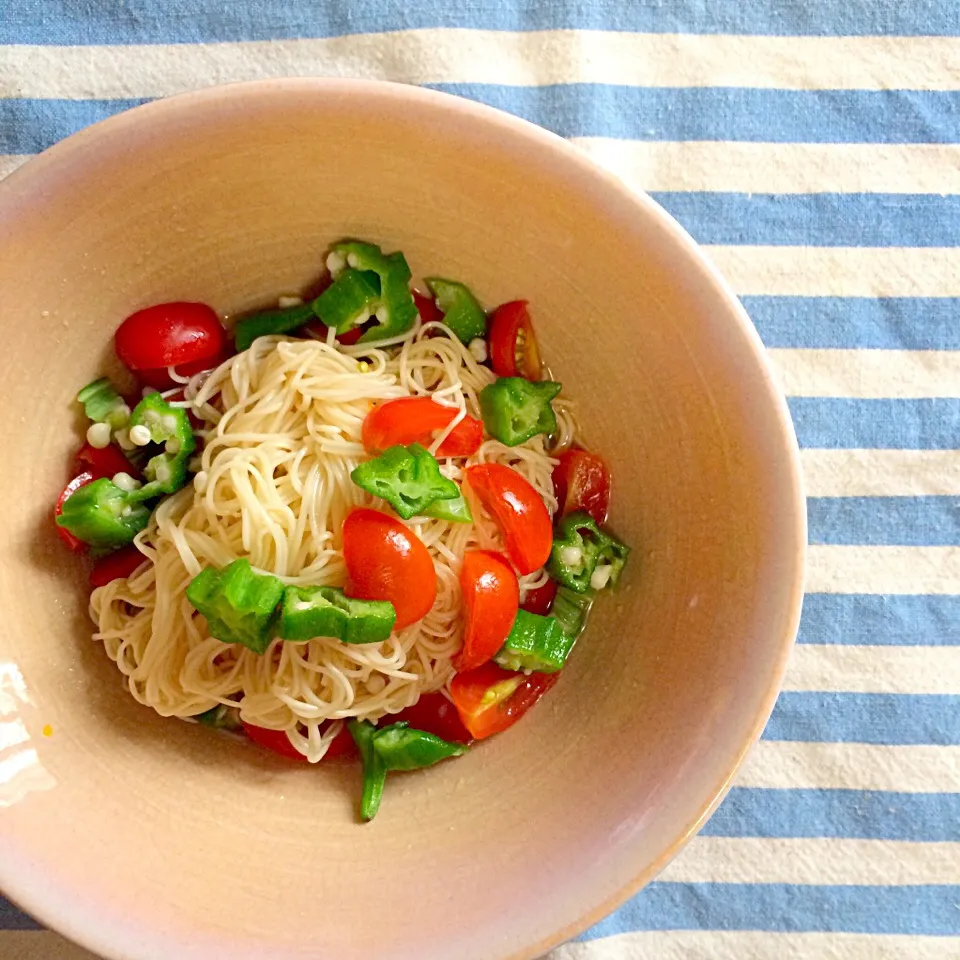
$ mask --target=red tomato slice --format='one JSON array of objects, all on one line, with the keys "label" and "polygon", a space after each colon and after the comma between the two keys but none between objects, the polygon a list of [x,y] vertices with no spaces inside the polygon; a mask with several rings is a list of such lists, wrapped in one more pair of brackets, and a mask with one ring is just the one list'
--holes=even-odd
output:
[{"label": "red tomato slice", "polygon": [[115,347],[119,359],[133,372],[203,362],[207,365],[228,349],[227,334],[216,313],[206,304],[185,302],[172,302],[153,306],[136,312],[125,319],[115,334]]},{"label": "red tomato slice", "polygon": [[[142,386],[148,386],[163,392],[182,385],[179,381],[173,380],[166,366],[154,369],[142,369],[136,371],[136,376]],[[207,358],[175,366],[175,371],[180,377],[189,378],[199,373],[217,366],[232,355],[232,350],[228,349],[211,358]]]},{"label": "red tomato slice", "polygon": [[554,469],[552,477],[561,515],[578,511],[587,512],[599,526],[606,522],[609,509],[611,483],[608,469],[601,457],[578,448],[572,448],[560,456],[558,466]]},{"label": "red tomato slice", "polygon": [[468,467],[465,472],[465,478],[485,509],[493,518],[505,539],[506,551],[511,561],[521,574],[529,574],[543,566],[549,557],[553,539],[550,514],[536,489],[516,471],[502,464],[488,463]]},{"label": "red tomato slice", "polygon": [[437,306],[434,298],[415,290],[413,290],[413,298],[415,303],[423,324],[442,321],[443,315]]},{"label": "red tomato slice", "polygon": [[422,695],[415,704],[394,715],[388,715],[381,719],[380,724],[382,726],[402,721],[408,722],[411,728],[423,730],[450,742],[467,743],[473,739],[461,720],[456,708],[441,692]]},{"label": "red tomato slice", "polygon": [[[96,479],[92,473],[84,471],[72,479],[62,491],[55,504],[55,516],[60,516],[65,502],[76,490]],[[56,530],[61,539],[70,550],[78,553],[87,551],[88,546],[63,527],[56,525]]]},{"label": "red tomato slice", "polygon": [[[346,346],[352,345],[358,342],[363,335],[365,331],[362,326],[358,326],[336,337],[337,343]],[[310,332],[315,339],[326,341],[329,328],[318,319],[309,321],[303,329]]]},{"label": "red tomato slice", "polygon": [[100,587],[116,579],[127,578],[147,559],[135,546],[131,544],[101,558],[96,561],[90,575],[90,583],[93,588]]},{"label": "red tomato slice", "polygon": [[347,517],[343,526],[343,552],[348,574],[344,592],[349,596],[363,599],[384,600],[393,603],[397,615],[395,629],[400,629],[423,618],[435,603],[437,592],[436,572],[431,558],[423,542],[404,525],[383,513],[372,509],[354,509]]},{"label": "red tomato slice", "polygon": [[529,380],[539,380],[541,376],[541,361],[535,334],[528,310],[527,301],[513,301],[496,308],[491,315],[489,336],[491,365],[496,375],[505,377],[522,376]]},{"label": "red tomato slice", "polygon": [[241,721],[244,731],[251,740],[261,746],[277,754],[296,761],[307,762],[307,758],[294,748],[287,736],[285,731],[279,730],[273,730],[257,726]]},{"label": "red tomato slice", "polygon": [[353,758],[359,756],[359,752],[345,722],[340,731],[331,742],[323,759],[326,760],[333,760],[343,758]]},{"label": "red tomato slice", "polygon": [[520,605],[525,611],[546,617],[552,607],[557,591],[557,583],[549,578],[544,584],[534,590],[528,591],[524,600]]},{"label": "red tomato slice", "polygon": [[89,472],[94,479],[105,478],[111,478],[118,473],[126,473],[135,478],[139,476],[139,471],[135,468],[118,448],[112,445],[104,448],[95,448],[86,443],[78,452],[75,459],[75,466],[78,472]]},{"label": "red tomato slice", "polygon": [[502,646],[514,623],[519,606],[519,586],[515,572],[502,556],[490,551],[472,550],[465,553],[460,574],[460,581],[465,625],[462,649],[454,660],[455,669],[459,672],[475,669],[490,660]]},{"label": "red tomato slice", "polygon": [[464,725],[474,738],[480,740],[507,729],[523,716],[558,679],[561,673],[547,674],[534,673],[529,676],[504,670],[491,661],[477,669],[454,675],[451,686],[451,695]]},{"label": "red tomato slice", "polygon": [[[433,441],[435,434],[446,428],[458,413],[454,408],[442,406],[428,397],[404,397],[382,403],[372,409],[365,419],[362,430],[364,447],[368,452],[378,453],[396,444],[406,445],[418,442],[428,445]],[[437,456],[472,456],[479,448],[483,439],[483,425],[481,421],[466,415],[454,428],[438,449]]]}]

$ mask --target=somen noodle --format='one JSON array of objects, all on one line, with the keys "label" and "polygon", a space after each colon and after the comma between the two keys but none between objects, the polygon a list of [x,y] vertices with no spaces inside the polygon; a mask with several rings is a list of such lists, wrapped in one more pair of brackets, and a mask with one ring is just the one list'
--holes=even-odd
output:
[{"label": "somen noodle", "polygon": [[[422,620],[395,632],[384,642],[356,645],[325,637],[294,644],[275,638],[262,656],[243,646],[214,639],[185,596],[186,585],[205,567],[221,567],[246,556],[255,570],[276,575],[286,584],[343,586],[346,574],[341,545],[342,524],[351,507],[375,505],[376,500],[351,481],[351,471],[367,457],[361,439],[361,425],[374,403],[400,397],[425,396],[480,418],[478,394],[496,379],[445,326],[433,323],[416,326],[397,342],[347,347],[328,341],[267,336],[213,370],[188,381],[181,402],[201,423],[195,431],[202,451],[194,481],[163,501],[134,542],[148,560],[128,578],[115,580],[92,592],[90,613],[98,626],[96,635],[126,677],[132,696],[162,715],[190,718],[220,704],[238,708],[243,722],[285,732],[292,745],[312,762],[322,758],[346,718],[374,721],[412,705],[422,694],[445,688],[453,674],[452,658],[462,645],[459,568],[466,549],[501,549],[498,527],[472,499],[473,524],[417,517],[405,522],[427,546],[436,570],[438,591],[435,605]],[[494,461],[512,467],[534,486],[553,515],[557,507],[551,477],[556,461],[547,450],[547,439],[540,434],[513,448],[488,438],[472,458],[440,459],[442,474],[460,482],[465,465]],[[576,426],[566,404],[557,403],[559,431],[551,450],[571,444]],[[521,596],[547,579],[543,569],[519,578]],[[455,422],[431,446],[434,453]]]}]

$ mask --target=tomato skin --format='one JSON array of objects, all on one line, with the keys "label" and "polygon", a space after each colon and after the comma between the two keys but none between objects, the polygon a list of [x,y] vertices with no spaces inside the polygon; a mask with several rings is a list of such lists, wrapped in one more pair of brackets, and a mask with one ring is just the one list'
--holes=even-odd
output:
[{"label": "tomato skin", "polygon": [[416,290],[412,291],[414,301],[423,324],[434,322],[442,322],[443,315],[437,306],[434,298],[426,294],[423,294]]},{"label": "tomato skin", "polygon": [[115,346],[118,357],[132,371],[141,371],[200,362],[208,363],[228,349],[227,334],[214,310],[205,304],[189,302],[172,302],[152,306],[136,312],[125,319],[115,333]]},{"label": "tomato skin", "polygon": [[459,672],[472,670],[487,662],[499,651],[513,626],[519,607],[519,586],[516,575],[504,557],[492,551],[472,550],[465,553],[460,574],[460,581],[465,625],[462,649],[454,660],[454,667]]},{"label": "tomato skin", "polygon": [[[242,727],[249,738],[258,745],[276,754],[298,762],[309,762],[306,757],[294,748],[284,731],[273,730],[253,725],[241,720]],[[323,761],[357,757],[358,753],[355,743],[345,724],[337,735],[332,741],[323,757]]]},{"label": "tomato skin", "polygon": [[86,443],[78,452],[75,458],[75,468],[78,473],[90,473],[94,479],[111,478],[118,473],[126,473],[134,478],[139,477],[139,470],[133,466],[121,451],[112,444],[104,448],[95,448]]},{"label": "tomato skin", "polygon": [[[154,369],[145,369],[137,370],[135,374],[142,386],[152,387],[159,391],[163,392],[183,385],[171,377],[167,366]],[[189,378],[199,373],[216,367],[232,355],[232,351],[226,350],[215,356],[188,363],[176,365],[175,370],[180,377]]]},{"label": "tomato skin", "polygon": [[[446,428],[458,413],[456,409],[440,405],[428,397],[403,397],[377,405],[365,418],[362,430],[362,437],[365,449],[372,453],[378,453],[396,444],[408,445],[419,441],[427,447],[433,440],[434,434]],[[438,457],[470,456],[476,453],[483,441],[483,425],[481,421],[466,415],[445,439],[436,452]]]},{"label": "tomato skin", "polygon": [[486,510],[490,513],[504,537],[507,555],[519,572],[524,575],[535,571],[544,565],[549,557],[553,539],[551,518],[546,506],[535,488],[516,471],[502,464],[488,463],[468,467],[465,471],[465,479]]},{"label": "tomato skin", "polygon": [[331,742],[324,756],[323,760],[351,759],[359,756],[359,752],[345,722],[339,732]]},{"label": "tomato skin", "polygon": [[[504,377],[522,376],[529,380],[539,380],[541,376],[541,360],[534,330],[529,314],[527,301],[512,301],[495,309],[491,315],[489,336],[491,365],[496,375]],[[518,339],[522,334],[522,344],[518,347]],[[518,365],[518,352],[521,360]]]},{"label": "tomato skin", "polygon": [[[77,475],[68,483],[59,496],[55,505],[55,516],[61,516],[64,502],[77,490],[97,478],[90,472],[85,471]],[[79,553],[85,552],[88,548],[87,544],[76,537],[65,528],[55,524],[56,531],[63,542],[72,552]]]},{"label": "tomato skin", "polygon": [[[560,673],[548,674],[533,673],[527,676],[504,670],[491,661],[476,669],[455,675],[451,684],[451,695],[464,725],[473,737],[479,741],[507,729],[519,720],[559,679]],[[504,701],[487,706],[483,704],[483,697],[500,683],[518,682],[516,689]]]},{"label": "tomato skin", "polygon": [[116,579],[128,578],[147,558],[139,551],[135,545],[130,544],[99,559],[95,563],[90,575],[90,585],[94,588],[101,587]]},{"label": "tomato skin", "polygon": [[609,470],[601,457],[576,447],[562,454],[552,476],[555,494],[557,498],[561,515],[579,511],[587,512],[598,525],[603,525],[608,517],[611,487]]},{"label": "tomato skin", "polygon": [[[307,323],[303,329],[309,332],[314,338],[325,342],[328,335],[329,328],[318,319]],[[336,337],[336,342],[341,345],[346,346],[352,345],[358,342],[363,335],[365,331],[363,327],[356,327]]]},{"label": "tomato skin", "polygon": [[557,583],[549,578],[543,585],[527,592],[525,599],[520,605],[523,610],[545,617],[550,611],[557,593]]},{"label": "tomato skin", "polygon": [[400,629],[422,619],[435,603],[437,592],[436,570],[426,547],[420,539],[400,522],[379,511],[362,508],[351,511],[343,525],[343,552],[348,575],[344,590],[347,595],[361,599],[386,600],[394,604],[397,616],[394,629]]},{"label": "tomato skin", "polygon": [[379,723],[382,726],[402,721],[408,722],[411,728],[423,730],[453,743],[469,743],[473,739],[461,720],[455,705],[440,692],[421,695],[416,703],[397,714],[384,716]]},{"label": "tomato skin", "polygon": [[285,731],[269,729],[253,725],[241,720],[242,727],[247,735],[254,743],[288,759],[306,763],[308,759],[293,747],[287,736]]}]

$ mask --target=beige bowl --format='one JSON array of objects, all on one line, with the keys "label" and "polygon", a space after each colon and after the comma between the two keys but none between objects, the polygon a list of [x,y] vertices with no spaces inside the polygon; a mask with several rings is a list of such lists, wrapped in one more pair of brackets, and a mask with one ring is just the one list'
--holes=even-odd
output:
[{"label": "beige bowl", "polygon": [[[596,921],[653,877],[708,817],[770,713],[797,625],[806,532],[796,444],[787,412],[746,314],[688,237],[658,206],[601,172],[563,141],[520,120],[449,96],[383,83],[299,80],[238,85],[156,102],[84,130],[28,164],[0,186],[0,297],[6,361],[0,475],[0,604],[0,888],[38,919],[107,957],[161,960],[284,958],[463,960],[533,958]],[[624,586],[598,608],[559,686],[522,724],[455,763],[394,779],[376,822],[355,824],[358,771],[292,765],[200,728],[160,718],[132,701],[104,652],[90,640],[84,573],[55,537],[50,514],[78,437],[72,395],[109,362],[112,330],[131,310],[171,298],[207,301],[223,313],[249,307],[316,278],[327,243],[346,234],[370,238],[405,252],[415,272],[462,277],[488,303],[529,298],[547,360],[579,407],[587,439],[609,459],[616,482],[612,524],[636,549]]]}]

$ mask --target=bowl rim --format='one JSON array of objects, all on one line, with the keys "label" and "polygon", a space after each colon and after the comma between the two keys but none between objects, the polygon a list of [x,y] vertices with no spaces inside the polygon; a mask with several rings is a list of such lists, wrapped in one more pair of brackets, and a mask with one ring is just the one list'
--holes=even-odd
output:
[{"label": "bowl rim", "polygon": [[[495,960],[534,960],[602,920],[651,881],[692,839],[724,799],[749,750],[757,743],[778,698],[798,628],[803,597],[807,542],[806,505],[798,441],[785,396],[779,386],[761,338],[731,286],[685,228],[644,191],[631,186],[562,137],[538,125],[494,107],[453,94],[394,81],[321,77],[286,77],[211,85],[141,104],[90,125],[51,145],[0,180],[0,221],[4,204],[46,174],[48,168],[63,163],[104,136],[214,102],[277,93],[311,96],[373,96],[421,105],[441,111],[452,111],[558,157],[561,162],[581,174],[599,181],[651,218],[694,261],[710,289],[727,307],[750,349],[773,408],[787,465],[791,497],[784,489],[780,511],[785,523],[790,519],[797,549],[793,558],[785,628],[778,639],[779,651],[766,689],[756,708],[747,734],[729,763],[727,772],[710,791],[693,818],[652,862],[640,868],[628,882],[546,937],[497,956]],[[126,960],[143,954],[121,934],[99,924],[93,912],[56,913],[48,909],[42,898],[8,887],[3,894],[41,923],[105,957]]]}]

